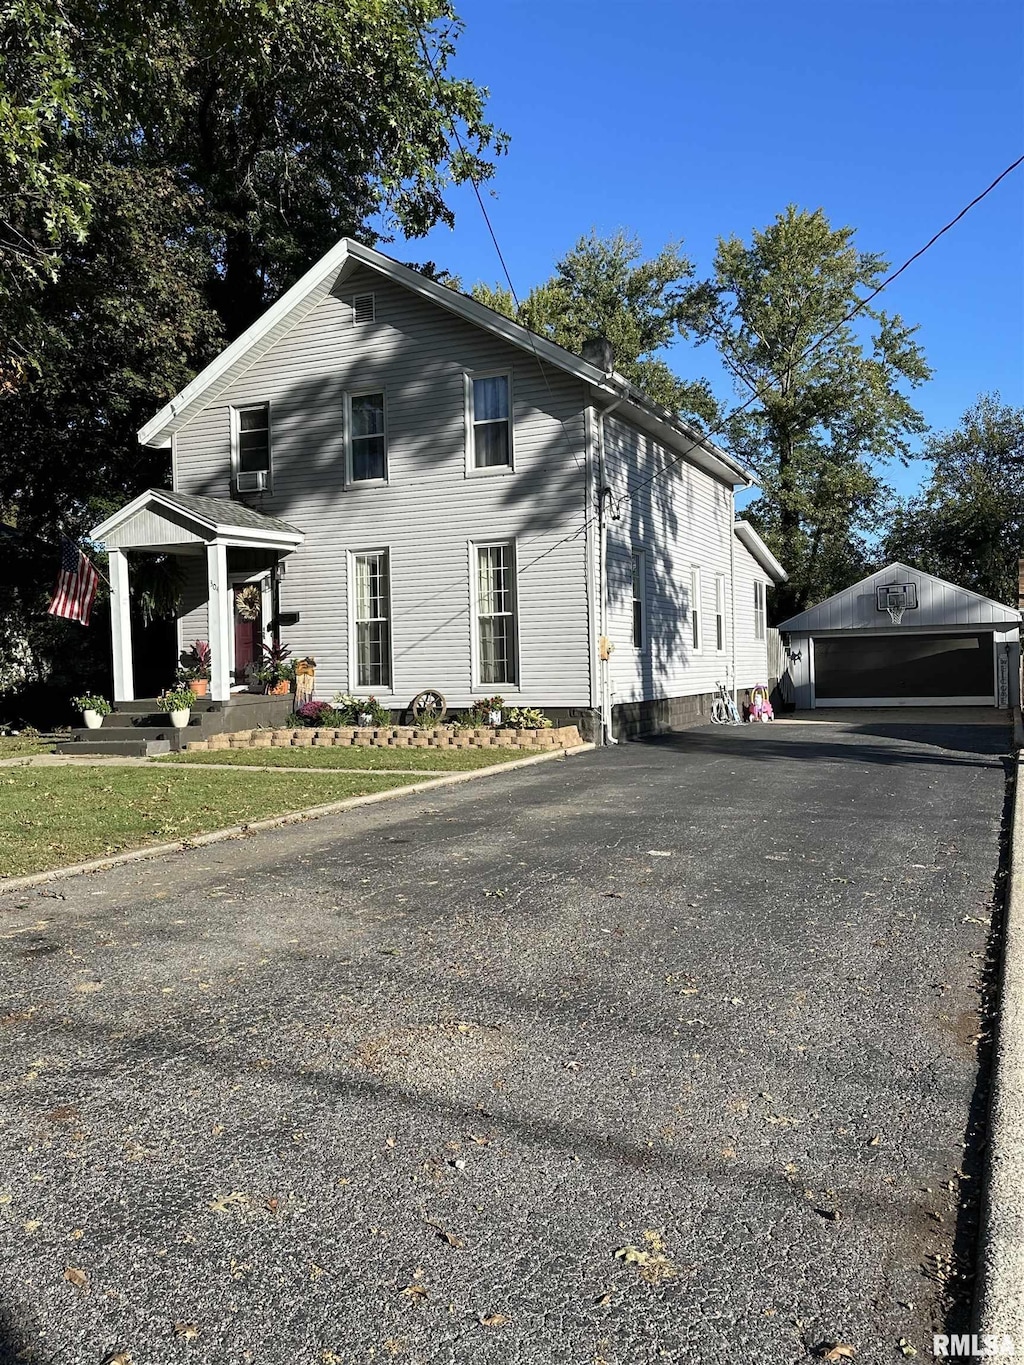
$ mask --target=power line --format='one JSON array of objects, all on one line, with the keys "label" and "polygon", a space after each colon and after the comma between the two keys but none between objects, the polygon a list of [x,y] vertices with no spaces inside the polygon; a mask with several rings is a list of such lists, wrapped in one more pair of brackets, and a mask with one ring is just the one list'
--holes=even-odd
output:
[{"label": "power line", "polygon": [[[479,207],[518,313],[522,306],[484,201],[476,175],[470,169],[469,178]],[[566,429],[564,421],[554,410],[556,405],[548,374],[536,346],[533,333],[529,328],[523,327],[529,338],[531,347],[546,387],[553,415],[559,423],[567,447],[578,469],[582,472],[583,467]],[[430,55],[422,29],[417,25],[417,34],[423,54],[439,97],[439,102],[443,104],[443,94],[439,78]],[[453,116],[449,116],[448,122],[457,146],[464,157],[469,158]]]},{"label": "power line", "polygon": [[[858,315],[884,290],[920,258],[989,194],[1009,175],[1024,163],[1024,154],[1009,165],[981,192],[977,195],[927,241],[832,327],[807,347],[797,360],[805,360]],[[745,401],[731,410],[703,435],[709,436],[721,432],[732,419],[772,391],[771,385],[754,391]],[[679,454],[624,493],[617,501],[620,507],[687,457]],[[581,531],[577,530],[552,546],[530,563],[536,563],[568,540],[576,538]],[[597,514],[590,514],[579,530],[586,530],[597,518]]]}]

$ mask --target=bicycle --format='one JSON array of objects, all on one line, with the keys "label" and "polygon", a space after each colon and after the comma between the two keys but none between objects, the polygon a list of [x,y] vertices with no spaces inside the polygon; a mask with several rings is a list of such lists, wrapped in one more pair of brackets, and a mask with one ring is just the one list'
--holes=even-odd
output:
[{"label": "bicycle", "polygon": [[713,698],[711,708],[711,720],[713,724],[742,725],[742,721],[738,713],[734,699],[728,690],[727,681],[717,681],[716,686],[716,693]]}]

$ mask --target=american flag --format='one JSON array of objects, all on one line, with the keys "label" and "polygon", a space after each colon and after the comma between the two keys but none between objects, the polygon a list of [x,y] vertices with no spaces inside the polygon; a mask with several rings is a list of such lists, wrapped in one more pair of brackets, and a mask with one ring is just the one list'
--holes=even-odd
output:
[{"label": "american flag", "polygon": [[65,537],[62,541],[60,573],[55,591],[48,609],[49,614],[71,620],[76,620],[87,626],[99,582],[99,575],[82,551]]}]

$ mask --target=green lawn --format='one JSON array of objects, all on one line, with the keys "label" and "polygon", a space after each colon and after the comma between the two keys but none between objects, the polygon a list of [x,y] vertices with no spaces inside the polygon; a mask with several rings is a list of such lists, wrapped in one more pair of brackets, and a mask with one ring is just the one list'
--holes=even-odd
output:
[{"label": "green lawn", "polygon": [[36,872],[155,843],[178,841],[196,834],[410,783],[414,777],[365,773],[235,773],[153,767],[0,767],[0,879]]},{"label": "green lawn", "polygon": [[31,736],[0,736],[0,759],[10,758],[49,753],[54,749],[54,744]]},{"label": "green lawn", "polygon": [[315,767],[325,769],[371,771],[383,769],[454,771],[472,770],[529,756],[530,751],[500,748],[475,749],[340,747],[269,748],[205,751],[170,756],[159,759],[159,763],[190,764],[245,765],[272,768]]}]

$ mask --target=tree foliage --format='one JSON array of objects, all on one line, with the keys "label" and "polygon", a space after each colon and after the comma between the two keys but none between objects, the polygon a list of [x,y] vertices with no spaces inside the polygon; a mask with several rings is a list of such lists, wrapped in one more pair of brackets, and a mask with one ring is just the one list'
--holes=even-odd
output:
[{"label": "tree foliage", "polygon": [[933,464],[930,479],[920,495],[897,505],[884,543],[885,559],[902,561],[1001,602],[1016,605],[1019,560],[1024,553],[1024,409],[1003,404],[998,394],[980,395],[953,430],[933,435],[926,444],[924,454]]},{"label": "tree foliage", "polygon": [[886,486],[877,473],[877,463],[910,455],[910,438],[926,426],[904,391],[928,379],[930,372],[909,328],[901,318],[865,306],[855,326],[844,319],[881,282],[888,265],[879,255],[857,251],[851,227],[832,228],[821,209],[810,213],[791,206],[747,243],[736,237],[720,238],[711,279],[691,289],[683,315],[699,342],[713,343],[735,382],[743,407],[728,422],[725,444],[757,474],[763,490],[750,512],[791,577],[776,593],[776,614],[786,615],[846,585],[858,575],[866,550],[865,537],[876,528],[885,508]]},{"label": "tree foliage", "polygon": [[532,289],[518,310],[511,292],[499,286],[475,285],[473,297],[577,355],[586,341],[602,336],[612,344],[616,369],[654,400],[682,416],[710,423],[718,410],[706,381],[687,382],[676,375],[658,352],[680,335],[683,304],[695,269],[676,244],[668,244],[655,256],[645,260],[640,240],[620,231],[606,238],[586,234],[558,263],[551,279]]},{"label": "tree foliage", "polygon": [[0,514],[35,529],[82,528],[94,511],[89,500],[118,501],[165,476],[164,463],[138,451],[132,432],[226,341],[234,338],[342,234],[373,243],[400,231],[414,237],[451,218],[446,189],[470,176],[486,180],[506,138],[485,119],[485,90],[445,73],[462,28],[448,0],[289,0],[114,0],[99,8],[87,0],[5,0],[0,77]]}]

